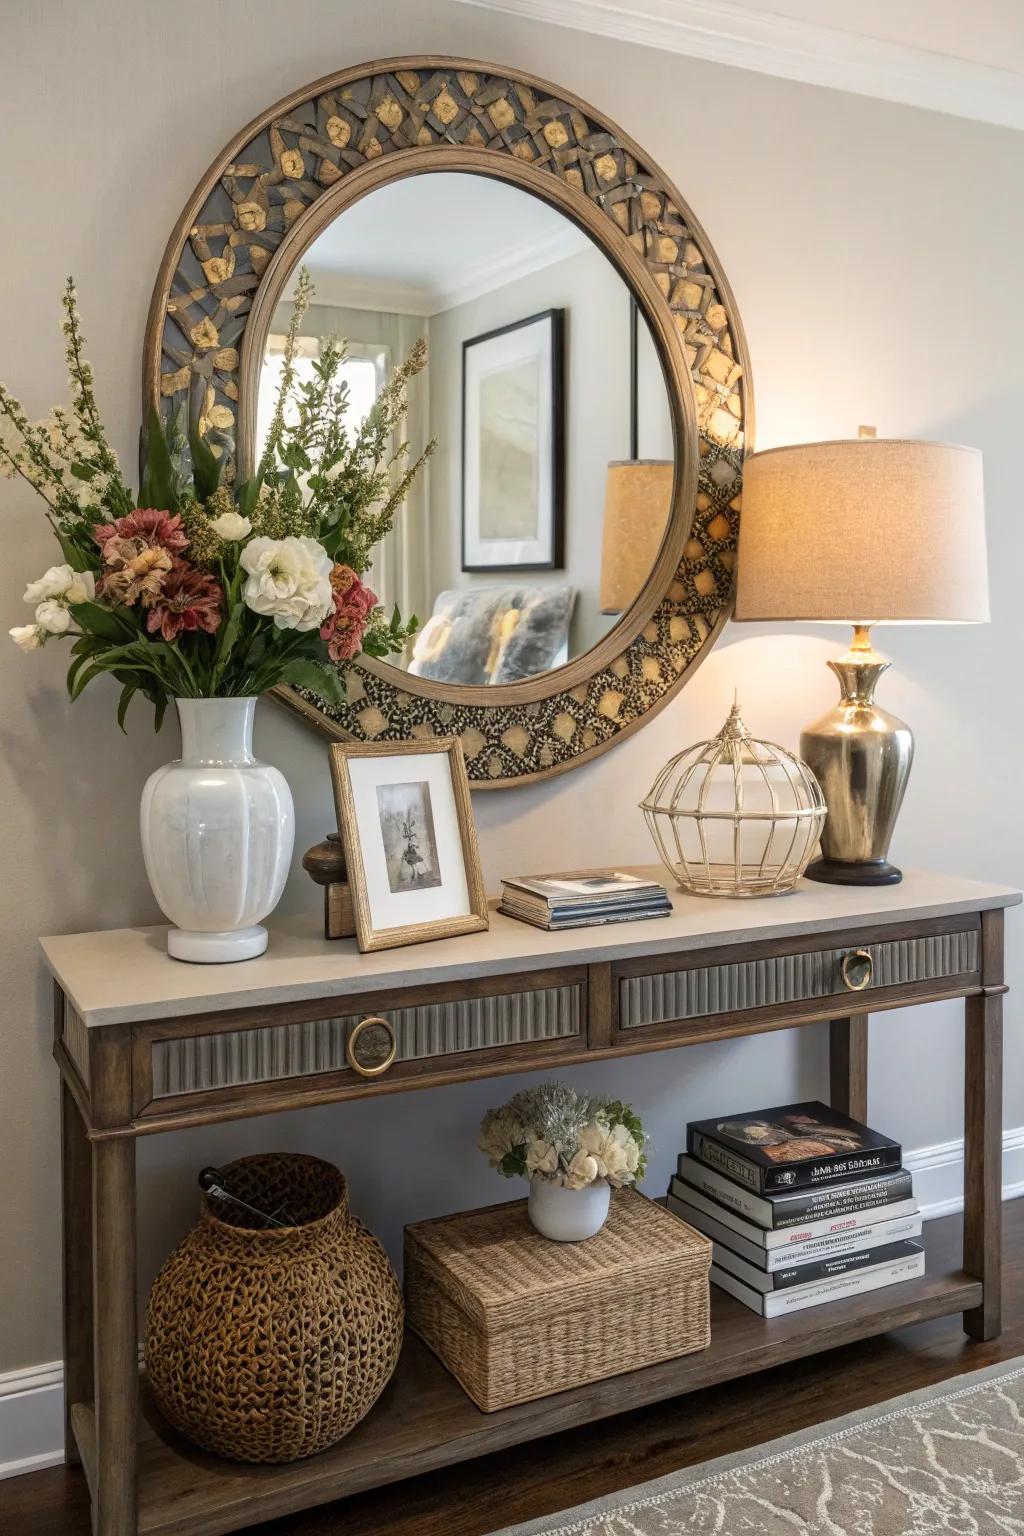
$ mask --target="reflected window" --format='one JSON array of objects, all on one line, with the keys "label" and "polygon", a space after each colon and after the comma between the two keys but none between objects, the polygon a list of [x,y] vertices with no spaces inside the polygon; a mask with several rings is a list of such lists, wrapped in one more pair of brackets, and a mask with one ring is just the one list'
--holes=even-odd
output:
[{"label": "reflected window", "polygon": [[[365,419],[387,377],[388,357],[386,347],[349,343],[338,381],[347,384],[349,392],[348,426],[351,432]],[[279,392],[284,362],[285,334],[270,334],[267,339],[261,373],[257,413],[257,443],[262,445],[266,440]],[[297,384],[302,385],[314,379],[313,365],[320,353],[321,337],[300,335],[296,340],[294,367]],[[293,398],[286,412],[287,419],[293,423],[298,419],[297,407]]]}]

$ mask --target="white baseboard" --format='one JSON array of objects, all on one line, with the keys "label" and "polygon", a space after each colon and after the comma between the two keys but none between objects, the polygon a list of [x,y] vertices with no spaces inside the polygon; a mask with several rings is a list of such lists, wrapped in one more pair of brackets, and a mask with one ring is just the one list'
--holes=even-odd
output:
[{"label": "white baseboard", "polygon": [[[957,1140],[905,1152],[904,1165],[913,1172],[914,1192],[925,1218],[930,1219],[960,1211],[963,1205],[963,1140]],[[1003,1131],[1003,1200],[1015,1199],[1024,1193],[1024,1126]]]},{"label": "white baseboard", "polygon": [[0,1375],[0,1479],[55,1465],[63,1460],[63,1375],[61,1361],[42,1364]]},{"label": "white baseboard", "polygon": [[[53,1466],[63,1461],[63,1389],[61,1361],[55,1361],[0,1375],[0,1479]],[[963,1202],[963,1140],[957,1140],[905,1152],[904,1162],[914,1175],[914,1188],[924,1218],[931,1219],[961,1210]],[[1003,1197],[1006,1201],[1024,1195],[1024,1126],[1003,1132]]]}]

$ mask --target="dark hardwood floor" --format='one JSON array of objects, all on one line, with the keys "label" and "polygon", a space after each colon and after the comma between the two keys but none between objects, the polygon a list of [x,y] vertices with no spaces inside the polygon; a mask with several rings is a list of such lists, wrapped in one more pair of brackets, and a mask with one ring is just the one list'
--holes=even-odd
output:
[{"label": "dark hardwood floor", "polygon": [[[689,1465],[727,1454],[957,1375],[1024,1353],[1024,1200],[1004,1206],[1004,1328],[999,1340],[975,1344],[964,1336],[957,1317],[936,1320],[576,1430],[255,1528],[261,1536],[446,1536],[484,1536],[508,1524],[555,1512]],[[0,1531],[5,1536],[89,1536],[89,1502],[81,1472],[59,1468],[0,1482]]]}]

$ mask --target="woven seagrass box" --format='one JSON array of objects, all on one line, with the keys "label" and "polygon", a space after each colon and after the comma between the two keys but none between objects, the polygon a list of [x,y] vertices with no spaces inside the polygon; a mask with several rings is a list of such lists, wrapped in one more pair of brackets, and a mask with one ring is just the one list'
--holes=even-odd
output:
[{"label": "woven seagrass box", "polygon": [[405,1229],[405,1285],[408,1325],[420,1335],[481,1409],[490,1412],[705,1348],[709,1342],[709,1294],[710,1242],[666,1210],[630,1188],[613,1193],[608,1220],[599,1234],[580,1244],[545,1240],[530,1224],[524,1200],[414,1224]]}]

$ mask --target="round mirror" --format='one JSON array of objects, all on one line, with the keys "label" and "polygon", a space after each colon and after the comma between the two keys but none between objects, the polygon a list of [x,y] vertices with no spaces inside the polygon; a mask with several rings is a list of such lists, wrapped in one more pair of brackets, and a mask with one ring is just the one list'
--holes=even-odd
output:
[{"label": "round mirror", "polygon": [[[453,686],[502,686],[552,671],[591,650],[630,607],[649,579],[668,523],[675,471],[670,396],[652,336],[621,273],[592,239],[549,202],[501,179],[459,172],[431,172],[384,183],[341,212],[302,253],[315,295],[301,322],[296,364],[298,381],[311,374],[326,338],[343,339],[352,431],[367,416],[379,392],[421,337],[428,343],[428,367],[411,381],[406,431],[411,461],[435,445],[366,578],[385,606],[420,622],[398,665],[413,675]],[[274,410],[291,312],[292,268],[262,341],[257,400],[249,407],[250,462],[257,460]]]},{"label": "round mirror", "polygon": [[227,460],[227,479],[251,472],[298,273],[306,260],[319,288],[299,340],[307,370],[329,334],[345,337],[353,422],[421,336],[430,348],[426,372],[415,379],[407,428],[412,451],[436,438],[436,448],[368,576],[376,593],[417,625],[401,667],[364,652],[342,664],[343,703],[301,685],[275,689],[279,701],[328,737],[378,743],[458,736],[474,788],[501,787],[555,774],[592,758],[643,725],[683,685],[720,634],[730,611],[751,401],[746,350],[732,295],[700,223],[658,165],[612,120],[568,91],[517,70],[428,55],[347,67],[274,103],[221,150],[198,184],[170,237],[154,288],[144,362],[146,402],[168,422],[182,417]]}]

